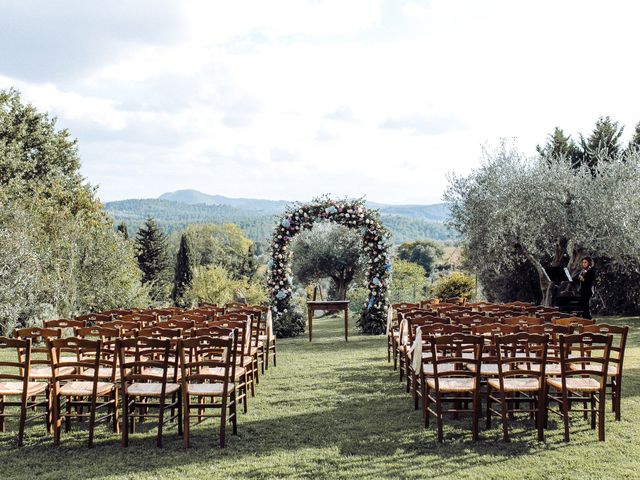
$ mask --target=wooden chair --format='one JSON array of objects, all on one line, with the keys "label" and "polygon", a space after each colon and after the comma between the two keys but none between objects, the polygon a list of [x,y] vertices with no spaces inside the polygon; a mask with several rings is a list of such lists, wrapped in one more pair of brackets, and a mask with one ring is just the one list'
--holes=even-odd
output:
[{"label": "wooden chair", "polygon": [[[162,447],[163,426],[175,418],[178,423],[178,434],[182,436],[182,407],[181,384],[177,381],[178,369],[178,356],[172,350],[171,339],[141,337],[127,339],[118,339],[116,345],[118,357],[122,387],[123,405],[121,435],[121,445],[126,448],[129,444],[129,433],[135,432],[136,426],[136,419],[157,418],[158,422],[157,446]],[[148,374],[150,368],[161,370],[161,376]],[[157,414],[149,413],[149,408],[159,409]],[[165,414],[168,409],[172,414],[165,420]],[[173,374],[169,377],[170,359]]]},{"label": "wooden chair", "polygon": [[[91,327],[75,328],[75,336],[78,338],[92,340],[101,340],[102,344],[101,349],[101,356],[106,359],[111,358],[117,365],[117,354],[115,346],[116,341],[120,336],[120,329],[96,325]],[[112,378],[112,374],[110,366],[100,366],[98,373],[99,380],[108,380]],[[116,382],[120,380],[120,374],[119,369],[116,364],[115,375],[113,378]],[[84,356],[89,356],[92,352],[87,352]]]},{"label": "wooden chair", "polygon": [[[545,384],[545,371],[548,336],[544,335],[521,332],[512,334],[495,336],[494,340],[496,348],[498,372],[497,377],[488,379],[487,400],[487,428],[491,428],[491,414],[495,413],[501,416],[503,429],[503,438],[504,442],[509,442],[509,432],[508,423],[513,413],[519,412],[534,414],[538,433],[538,441],[544,441]],[[492,408],[492,403],[496,403],[499,407],[499,411]],[[522,403],[528,408],[520,408]]]},{"label": "wooden chair", "polygon": [[609,381],[607,385],[611,393],[612,399],[612,407],[616,421],[621,421],[621,400],[622,378],[624,356],[629,328],[628,326],[617,326],[606,324],[599,324],[597,325],[584,325],[580,326],[580,333],[598,333],[612,336],[612,343],[610,349],[610,354],[608,372],[608,377]]},{"label": "wooden chair", "polygon": [[124,321],[133,322],[137,323],[141,327],[151,326],[157,322],[157,318],[155,315],[146,313],[132,313],[130,314],[124,315],[119,318],[119,320]]},{"label": "wooden chair", "polygon": [[242,357],[243,364],[241,366],[247,369],[251,387],[251,396],[255,398],[255,389],[258,382],[258,349],[253,344],[253,315],[241,312],[238,310],[218,316],[214,324],[227,321],[238,322],[246,322],[246,329],[240,333],[244,336],[243,341],[239,341],[239,345],[242,344],[245,350]]},{"label": "wooden chair", "polygon": [[86,324],[99,324],[109,322],[113,320],[112,316],[108,314],[92,313],[84,315],[76,316],[75,320],[88,322]]},{"label": "wooden chair", "polygon": [[87,324],[87,320],[77,320],[58,319],[56,320],[50,320],[42,322],[45,328],[59,328],[64,331],[66,330],[70,332],[74,330],[72,329],[85,327]]},{"label": "wooden chair", "polygon": [[[559,339],[560,335],[569,335],[574,333],[574,327],[571,325],[556,325],[549,323],[545,323],[538,325],[527,325],[522,327],[523,331],[530,334],[538,334],[548,336],[547,351],[547,358],[545,366],[545,375],[548,377],[553,376],[557,377],[561,375]],[[532,364],[526,368],[535,370],[540,365]]]},{"label": "wooden chair", "polygon": [[[428,427],[430,415],[434,415],[437,421],[438,442],[443,442],[443,426],[444,414],[449,412],[458,413],[468,412],[472,414],[472,437],[474,441],[478,439],[478,419],[480,407],[479,395],[481,354],[484,339],[480,336],[459,333],[450,335],[434,336],[429,337],[431,354],[428,358],[428,362],[433,366],[433,377],[422,377],[423,392],[422,392],[425,426]],[[473,357],[469,358],[462,355],[463,351],[473,351]],[[445,409],[442,404],[454,402],[453,408]],[[465,367],[471,364],[475,365],[475,373]],[[471,402],[471,409],[463,408],[464,404]]]},{"label": "wooden chair", "polygon": [[562,318],[553,318],[551,321],[552,324],[557,325],[572,325],[576,327],[580,326],[595,325],[595,320],[591,319],[586,319],[579,317],[564,317]]},{"label": "wooden chair", "polygon": [[212,327],[220,327],[237,331],[236,354],[236,365],[234,382],[237,389],[237,396],[236,401],[243,401],[243,412],[247,414],[248,408],[248,390],[250,384],[254,397],[255,393],[251,371],[253,362],[248,353],[247,345],[250,341],[250,318],[245,318],[245,320],[229,320],[222,318],[210,323],[207,328]]},{"label": "wooden chair", "polygon": [[[225,445],[225,439],[226,421],[231,421],[234,435],[237,433],[236,387],[234,383],[236,364],[235,359],[236,353],[234,331],[229,336],[223,337],[200,336],[181,340],[179,346],[182,381],[183,425],[184,425],[183,444],[185,448],[190,446],[190,435],[191,409],[197,409],[199,422],[203,418],[220,417],[219,445],[222,449]],[[208,414],[202,413],[208,409],[219,410],[219,414]],[[192,402],[195,396],[196,402]],[[205,401],[210,398],[210,402]]]},{"label": "wooden chair", "polygon": [[[55,328],[46,328],[32,327],[30,328],[24,328],[15,330],[14,335],[16,338],[29,339],[32,341],[31,354],[31,366],[29,375],[30,380],[51,382],[52,376],[52,369],[48,346],[46,342],[52,340],[62,338],[62,333],[61,329]],[[74,367],[65,366],[60,368],[60,374],[68,374],[74,371]],[[75,358],[63,357],[59,360],[64,363],[68,360],[75,360]]]},{"label": "wooden chair", "polygon": [[[24,432],[27,421],[32,421],[44,417],[47,430],[50,431],[50,392],[48,383],[31,381],[30,376],[31,352],[31,339],[13,339],[6,337],[0,337],[0,432],[5,432],[5,418],[19,417],[18,438],[18,447],[23,446]],[[41,407],[44,408],[44,413],[37,413],[28,419],[27,410],[35,410]],[[8,407],[19,407],[19,414],[11,413],[4,410]],[[4,355],[4,350],[13,350],[12,354]],[[18,400],[10,400],[11,397],[18,397]]]},{"label": "wooden chair", "polygon": [[502,323],[509,325],[517,325],[522,327],[530,325],[540,325],[544,323],[544,319],[525,315],[519,315],[517,316],[507,317],[502,319]]},{"label": "wooden chair", "polygon": [[[114,431],[118,432],[118,391],[115,381],[116,362],[112,354],[106,356],[102,355],[102,340],[92,340],[70,337],[48,341],[52,366],[53,431],[54,435],[54,442],[56,446],[60,444],[61,426],[63,419],[65,423],[65,431],[69,431],[72,418],[89,418],[89,435],[88,444],[89,448],[93,447],[94,432],[96,422],[103,420],[112,421]],[[77,361],[60,363],[61,351],[74,351]],[[102,368],[110,369],[111,373],[110,378],[101,380],[99,373]],[[73,367],[74,371],[70,373],[62,373],[64,367]],[[100,417],[96,416],[99,409],[107,409],[106,413]],[[84,407],[88,407],[89,413],[84,413]]]},{"label": "wooden chair", "polygon": [[559,378],[547,378],[546,382],[548,390],[546,398],[547,405],[551,402],[557,402],[560,408],[557,412],[547,406],[545,414],[549,412],[557,413],[562,417],[564,426],[564,441],[569,442],[569,414],[574,403],[583,402],[583,413],[591,413],[591,428],[596,429],[596,416],[598,421],[598,434],[600,442],[605,440],[605,408],[607,377],[612,336],[595,333],[572,334],[559,336],[561,374]]}]

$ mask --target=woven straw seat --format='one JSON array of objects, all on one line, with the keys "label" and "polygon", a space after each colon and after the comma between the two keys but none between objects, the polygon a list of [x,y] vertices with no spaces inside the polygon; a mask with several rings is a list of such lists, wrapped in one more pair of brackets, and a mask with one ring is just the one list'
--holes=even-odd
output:
[{"label": "woven straw seat", "polygon": [[[504,390],[508,392],[523,392],[527,391],[531,392],[535,392],[539,390],[540,384],[537,378],[504,378],[503,380]],[[497,379],[491,379],[487,381],[491,387],[497,390],[500,390],[500,381]]]},{"label": "woven straw seat", "polygon": [[[187,394],[197,396],[202,395],[219,396],[223,394],[224,384],[220,383],[196,383],[192,384],[187,384]],[[231,383],[228,386],[228,392],[232,392],[235,388],[235,384]]]},{"label": "woven straw seat", "polygon": [[[618,369],[617,365],[609,365],[608,368],[607,375],[610,376],[614,376],[618,375]],[[584,369],[582,365],[574,363],[570,365],[570,369],[578,371]],[[599,365],[593,365],[587,364],[585,365],[586,369],[591,369],[598,370],[602,367]]]},{"label": "woven straw seat", "polygon": [[[0,382],[0,396],[7,395],[22,395],[24,385],[22,381],[18,382]],[[45,382],[28,382],[28,387],[27,396],[34,396],[44,392],[47,388],[48,384]]]},{"label": "woven straw seat", "polygon": [[[146,368],[143,368],[141,372],[142,375],[146,375],[155,377],[162,378],[164,374],[163,368],[159,367],[150,367]],[[174,375],[174,368],[170,366],[167,370],[167,374],[166,379],[172,379]],[[181,373],[179,369],[177,373],[177,378],[181,378]]]},{"label": "woven straw seat", "polygon": [[[446,393],[467,392],[473,391],[475,388],[475,378],[439,378],[439,384],[440,392]],[[427,384],[430,388],[435,389],[436,387],[435,383],[435,379],[428,379]]]},{"label": "woven straw seat", "polygon": [[[134,396],[161,397],[162,384],[158,383],[134,383],[128,387],[127,392],[129,396]],[[179,390],[180,386],[179,384],[171,383],[167,383],[165,391],[167,395],[171,395]]]},{"label": "woven straw seat", "polygon": [[[91,396],[93,393],[93,387],[94,383],[90,381],[72,381],[65,384],[60,388],[59,393],[64,396]],[[101,396],[109,394],[115,387],[115,383],[99,382],[97,384],[97,395]]]},{"label": "woven straw seat", "polygon": [[[52,375],[52,370],[50,366],[43,366],[43,367],[30,368],[30,378],[42,380],[47,379],[51,379]],[[74,367],[60,367],[58,370],[58,375],[68,375],[74,372]]]},{"label": "woven straw seat", "polygon": [[[481,364],[480,373],[483,376],[497,376],[499,372],[498,369],[498,364],[492,363],[486,363]],[[467,364],[466,367],[469,371],[474,372],[476,371],[475,365],[471,364]],[[510,366],[509,368],[508,364],[503,366],[503,371],[509,371]]]},{"label": "woven straw seat", "polygon": [[[595,392],[599,391],[600,387],[600,383],[596,380],[592,378],[567,378],[566,381],[567,390],[571,391],[590,392]],[[562,380],[559,378],[547,378],[547,384],[559,390],[562,390]]]},{"label": "woven straw seat", "polygon": [[[552,376],[559,376],[561,373],[561,367],[559,363],[547,363],[545,366],[545,375]],[[540,371],[540,365],[536,364],[532,364],[528,367],[523,364],[518,366],[518,370],[528,370],[538,372]]]}]

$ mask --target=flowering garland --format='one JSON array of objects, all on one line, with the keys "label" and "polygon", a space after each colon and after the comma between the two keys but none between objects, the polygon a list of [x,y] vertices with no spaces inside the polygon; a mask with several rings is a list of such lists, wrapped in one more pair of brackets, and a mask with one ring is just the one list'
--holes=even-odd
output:
[{"label": "flowering garland", "polygon": [[378,211],[365,208],[363,199],[353,200],[334,200],[325,195],[307,204],[296,203],[288,207],[273,233],[268,288],[271,300],[271,307],[276,321],[288,313],[291,307],[293,277],[291,267],[291,259],[292,253],[289,247],[291,240],[301,231],[311,229],[315,222],[324,221],[332,222],[360,230],[363,238],[363,248],[369,257],[368,262],[368,279],[369,299],[363,310],[359,325],[364,333],[383,333],[385,325],[388,282],[390,278],[389,247],[389,232],[382,223]]}]

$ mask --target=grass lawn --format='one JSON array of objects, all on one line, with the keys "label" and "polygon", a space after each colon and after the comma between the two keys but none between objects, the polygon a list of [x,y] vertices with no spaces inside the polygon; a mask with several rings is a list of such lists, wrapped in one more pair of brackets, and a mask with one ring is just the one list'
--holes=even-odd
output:
[{"label": "grass lawn", "polygon": [[23,449],[15,448],[15,424],[8,425],[14,432],[0,433],[0,479],[35,478],[41,479],[106,478],[216,478],[243,477],[348,478],[353,477],[392,478],[640,478],[640,318],[609,319],[613,322],[630,325],[632,330],[626,353],[621,422],[615,422],[611,413],[607,414],[606,443],[598,442],[596,432],[576,413],[572,420],[572,439],[568,445],[562,441],[561,426],[552,415],[545,443],[537,443],[534,429],[528,419],[515,421],[511,444],[501,442],[501,428],[497,420],[490,431],[481,430],[481,441],[471,443],[469,422],[466,417],[445,423],[445,444],[436,443],[435,427],[424,430],[421,417],[386,359],[386,338],[351,335],[348,344],[344,340],[339,317],[314,320],[314,340],[311,345],[306,337],[279,341],[278,367],[270,368],[258,387],[258,397],[251,399],[249,414],[239,417],[239,436],[227,435],[227,449],[216,448],[217,425],[205,424],[193,428],[192,449],[184,450],[174,428],[167,431],[163,450],[155,448],[155,429],[133,436],[129,449],[120,448],[118,438],[103,426],[98,429],[96,448],[86,449],[86,433],[81,429],[62,435],[62,445],[56,449],[41,425],[29,427]]}]

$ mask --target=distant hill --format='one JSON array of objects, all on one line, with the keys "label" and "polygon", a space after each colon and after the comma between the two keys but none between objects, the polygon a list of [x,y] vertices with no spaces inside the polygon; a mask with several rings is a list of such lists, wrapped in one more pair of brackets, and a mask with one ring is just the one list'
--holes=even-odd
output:
[{"label": "distant hill", "polygon": [[[195,190],[181,190],[176,192],[166,193],[155,199],[136,199],[108,202],[104,206],[116,224],[126,222],[132,232],[138,229],[148,217],[154,218],[167,233],[184,228],[189,223],[235,223],[255,242],[269,239],[274,225],[278,217],[291,202],[241,198],[230,198],[218,195],[208,195]],[[368,207],[380,210],[383,222],[392,231],[394,243],[423,239],[450,240],[456,238],[443,223],[448,217],[448,209],[446,204],[423,205],[392,205],[367,202]]]}]

